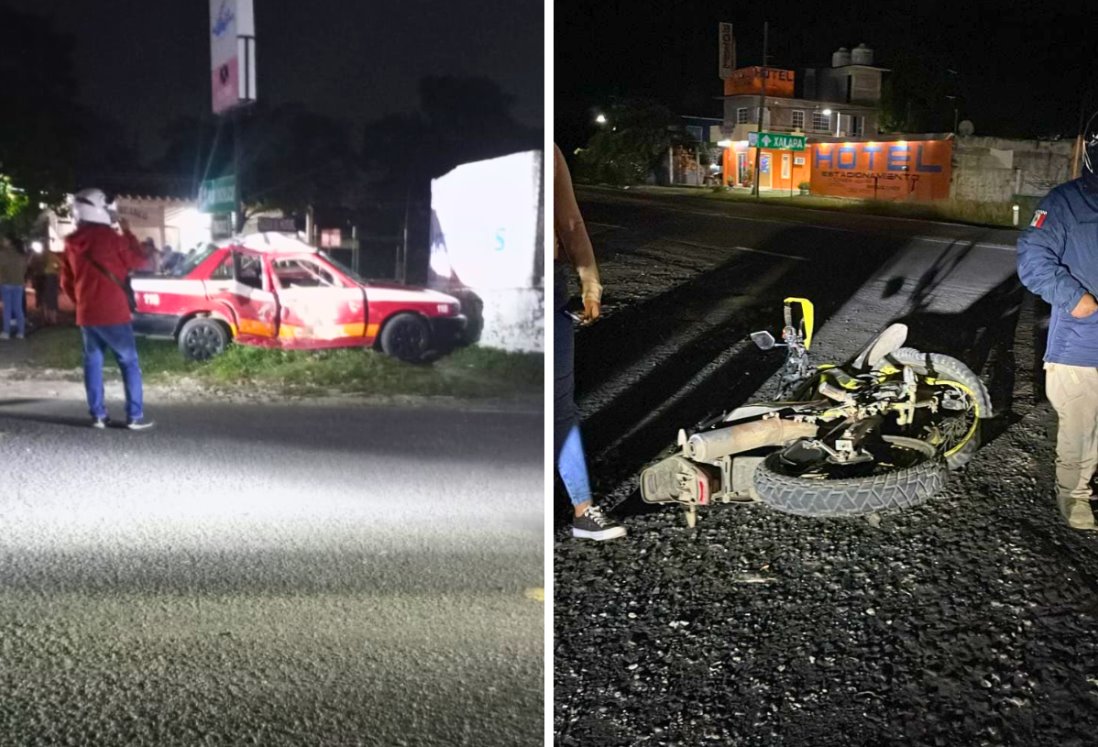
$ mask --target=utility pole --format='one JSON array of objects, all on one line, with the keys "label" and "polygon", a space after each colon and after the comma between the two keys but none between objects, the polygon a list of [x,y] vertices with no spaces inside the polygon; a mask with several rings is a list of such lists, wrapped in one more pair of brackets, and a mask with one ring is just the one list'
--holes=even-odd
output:
[{"label": "utility pole", "polygon": [[755,173],[753,183],[753,192],[757,199],[761,196],[759,187],[761,160],[761,142],[766,93],[767,73],[768,27],[768,22],[764,20],[764,40],[762,64],[762,83],[759,106],[757,128]]},{"label": "utility pole", "polygon": [[402,245],[400,253],[400,259],[397,269],[398,281],[401,285],[407,282],[407,265],[409,234],[409,221],[411,190],[411,181],[406,186],[406,194],[404,220],[402,235]]},{"label": "utility pole", "polygon": [[241,113],[239,106],[230,111],[233,131],[233,172],[235,216],[233,231],[234,235],[242,233],[244,226],[244,209],[240,170],[241,134],[242,129],[240,121]]},{"label": "utility pole", "polygon": [[1084,92],[1084,96],[1080,104],[1079,127],[1074,150],[1073,148],[1072,170],[1071,175],[1073,179],[1078,178],[1081,174],[1081,163],[1086,136],[1084,120],[1085,114],[1090,98],[1090,90]]}]

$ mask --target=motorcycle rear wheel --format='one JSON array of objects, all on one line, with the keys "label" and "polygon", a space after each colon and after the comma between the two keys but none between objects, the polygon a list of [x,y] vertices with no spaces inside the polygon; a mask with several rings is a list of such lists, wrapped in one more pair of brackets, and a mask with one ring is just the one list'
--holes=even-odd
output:
[{"label": "motorcycle rear wheel", "polygon": [[918,451],[909,466],[862,476],[825,479],[789,474],[782,469],[781,452],[774,452],[761,462],[755,471],[754,486],[760,500],[778,511],[808,517],[858,516],[886,510],[904,508],[921,504],[941,491],[946,483],[948,472],[945,462],[925,451],[925,444],[914,439],[892,436],[882,436],[893,446]]},{"label": "motorcycle rear wheel", "polygon": [[[921,376],[934,375],[937,380],[943,383],[956,385],[967,393],[975,403],[974,421],[967,433],[945,453],[945,457],[950,470],[956,470],[968,463],[975,455],[981,444],[981,426],[983,420],[994,416],[990,410],[990,397],[983,382],[971,369],[958,359],[947,355],[936,353],[925,353],[913,348],[900,348],[889,355],[888,360],[902,365],[912,367]],[[979,406],[982,401],[987,407]]]}]

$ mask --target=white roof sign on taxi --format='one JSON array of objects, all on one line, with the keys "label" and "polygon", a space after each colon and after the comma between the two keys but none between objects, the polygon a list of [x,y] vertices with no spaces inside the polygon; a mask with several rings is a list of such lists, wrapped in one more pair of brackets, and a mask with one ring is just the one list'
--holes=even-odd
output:
[{"label": "white roof sign on taxi", "polygon": [[317,249],[296,237],[276,232],[266,232],[264,233],[255,233],[240,237],[235,237],[224,244],[229,245],[241,246],[245,248],[267,253],[316,253]]}]

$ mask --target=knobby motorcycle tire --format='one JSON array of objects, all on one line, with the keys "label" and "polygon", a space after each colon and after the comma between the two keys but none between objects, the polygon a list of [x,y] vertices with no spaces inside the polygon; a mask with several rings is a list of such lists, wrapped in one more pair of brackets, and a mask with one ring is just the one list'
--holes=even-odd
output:
[{"label": "knobby motorcycle tire", "polygon": [[809,479],[783,474],[776,469],[780,452],[771,454],[758,465],[754,477],[755,490],[762,502],[781,512],[810,517],[858,516],[891,509],[899,509],[921,504],[941,491],[946,483],[948,471],[943,459],[929,458],[910,467],[872,476],[830,480]]},{"label": "knobby motorcycle tire", "polygon": [[919,374],[933,373],[936,378],[953,381],[965,387],[975,395],[979,405],[975,427],[971,435],[961,448],[945,456],[949,469],[954,470],[961,468],[973,458],[981,443],[981,432],[982,420],[994,416],[990,409],[990,397],[982,380],[967,366],[959,360],[947,355],[936,353],[926,353],[913,348],[900,348],[889,354],[888,359],[896,363],[914,368]]}]

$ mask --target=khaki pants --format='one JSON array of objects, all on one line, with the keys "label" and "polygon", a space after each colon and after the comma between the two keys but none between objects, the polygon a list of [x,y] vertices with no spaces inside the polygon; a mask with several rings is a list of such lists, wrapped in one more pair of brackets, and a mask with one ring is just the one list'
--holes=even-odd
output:
[{"label": "khaki pants", "polygon": [[1094,368],[1051,363],[1045,363],[1047,397],[1058,414],[1056,473],[1058,496],[1061,501],[1088,501],[1091,494],[1089,483],[1098,465],[1098,369]]}]

